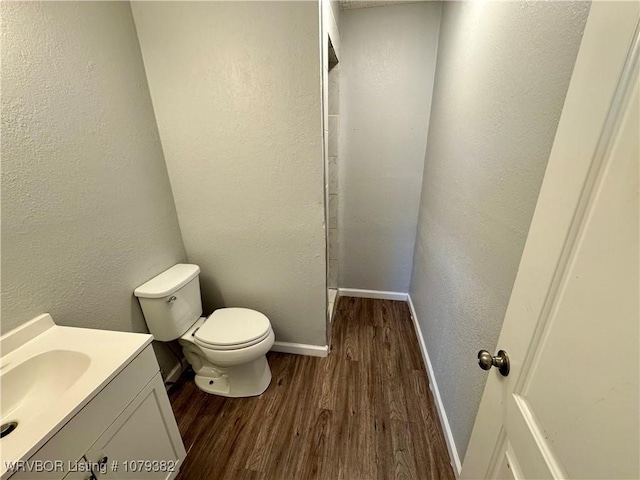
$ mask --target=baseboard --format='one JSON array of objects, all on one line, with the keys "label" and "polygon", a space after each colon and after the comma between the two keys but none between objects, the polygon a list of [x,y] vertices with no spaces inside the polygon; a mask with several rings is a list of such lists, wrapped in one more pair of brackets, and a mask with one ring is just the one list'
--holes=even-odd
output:
[{"label": "baseboard", "polygon": [[275,341],[270,351],[284,353],[320,357],[326,357],[328,354],[328,345],[321,346],[305,344]]},{"label": "baseboard", "polygon": [[164,380],[165,386],[168,389],[179,379],[184,370],[184,365],[182,364],[186,362],[184,360],[179,363],[175,365],[173,369],[172,369]]},{"label": "baseboard", "polygon": [[451,460],[452,466],[457,479],[461,471],[461,461],[455,443],[454,439],[438,387],[433,369],[424,340],[413,303],[410,295],[407,295],[409,307],[419,343],[424,363],[427,369],[430,384],[434,397],[441,425],[445,435],[445,439]]},{"label": "baseboard", "polygon": [[[283,342],[276,341],[270,351],[318,357],[326,357],[328,354],[328,347],[305,344]],[[177,381],[185,370],[185,364],[188,365],[184,358],[181,363],[176,364],[168,374],[164,381],[165,385],[167,389]]]},{"label": "baseboard", "polygon": [[393,300],[406,301],[408,297],[408,293],[396,292],[385,291],[369,290],[357,289],[345,288],[339,288],[338,292],[340,296],[349,297],[358,297],[380,299]]}]

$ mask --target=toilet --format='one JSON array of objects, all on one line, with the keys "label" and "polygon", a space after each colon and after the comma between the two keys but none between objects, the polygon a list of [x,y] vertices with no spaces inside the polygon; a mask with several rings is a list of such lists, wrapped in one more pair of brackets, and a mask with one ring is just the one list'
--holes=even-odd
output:
[{"label": "toilet", "polygon": [[272,347],[275,338],[269,319],[260,312],[245,308],[223,308],[216,310],[207,317],[202,316],[202,305],[199,280],[200,266],[189,264],[177,264],[135,289],[134,294],[139,300],[148,328],[156,340],[167,342],[177,339],[187,360],[195,372],[195,383],[203,392],[229,397],[247,397],[261,395],[271,383],[271,372],[265,355]]}]

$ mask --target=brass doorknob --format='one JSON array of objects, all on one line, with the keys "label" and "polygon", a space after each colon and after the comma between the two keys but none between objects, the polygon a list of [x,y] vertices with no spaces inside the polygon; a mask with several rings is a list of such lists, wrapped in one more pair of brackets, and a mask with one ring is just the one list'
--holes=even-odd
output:
[{"label": "brass doorknob", "polygon": [[480,367],[484,370],[489,370],[492,366],[497,367],[501,375],[508,376],[510,369],[510,365],[509,358],[507,354],[504,350],[500,350],[496,356],[492,356],[491,353],[485,350],[480,350],[478,353],[478,363]]}]

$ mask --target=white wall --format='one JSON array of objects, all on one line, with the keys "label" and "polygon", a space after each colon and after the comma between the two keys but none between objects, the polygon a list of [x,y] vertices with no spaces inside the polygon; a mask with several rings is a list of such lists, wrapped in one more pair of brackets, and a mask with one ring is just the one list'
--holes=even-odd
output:
[{"label": "white wall", "polygon": [[430,109],[440,20],[440,2],[420,3],[342,11],[340,22],[341,45],[340,70],[340,132],[341,142],[339,176],[339,287],[405,292],[409,289]]},{"label": "white wall", "polygon": [[[2,331],[7,331],[44,312],[50,312],[57,323],[64,325],[127,331],[146,331],[146,324],[132,290],[151,277],[186,258],[129,4],[122,2],[2,2],[2,16]],[[165,350],[157,349],[164,372],[177,361]]]},{"label": "white wall", "polygon": [[206,312],[224,306],[242,306],[262,311],[270,318],[278,341],[325,345],[326,299],[322,137],[319,5],[313,2],[133,2],[133,10],[162,143],[189,261],[202,267],[202,291]]},{"label": "white wall", "polygon": [[412,282],[410,291],[459,456],[464,457],[487,375],[477,367],[476,352],[482,348],[494,352],[522,252],[589,9],[588,2],[444,2],[435,85],[427,147]]}]

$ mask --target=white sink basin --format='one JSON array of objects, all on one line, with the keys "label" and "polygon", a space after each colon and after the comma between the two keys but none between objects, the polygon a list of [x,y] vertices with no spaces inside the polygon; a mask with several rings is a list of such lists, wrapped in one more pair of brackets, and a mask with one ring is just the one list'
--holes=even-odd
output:
[{"label": "white sink basin", "polygon": [[143,350],[153,339],[152,335],[123,332],[56,326],[49,314],[44,314],[0,337],[0,415],[1,423],[17,422],[17,427],[0,439],[0,480],[5,480],[12,473],[6,469],[8,463],[28,459],[54,435]]},{"label": "white sink basin", "polygon": [[60,398],[87,370],[91,362],[91,358],[83,353],[67,350],[49,350],[32,357],[16,365],[7,365],[0,376],[0,384],[2,388],[0,394],[0,417],[3,424],[10,421],[16,421],[20,423],[26,413],[43,410],[50,404]]}]

